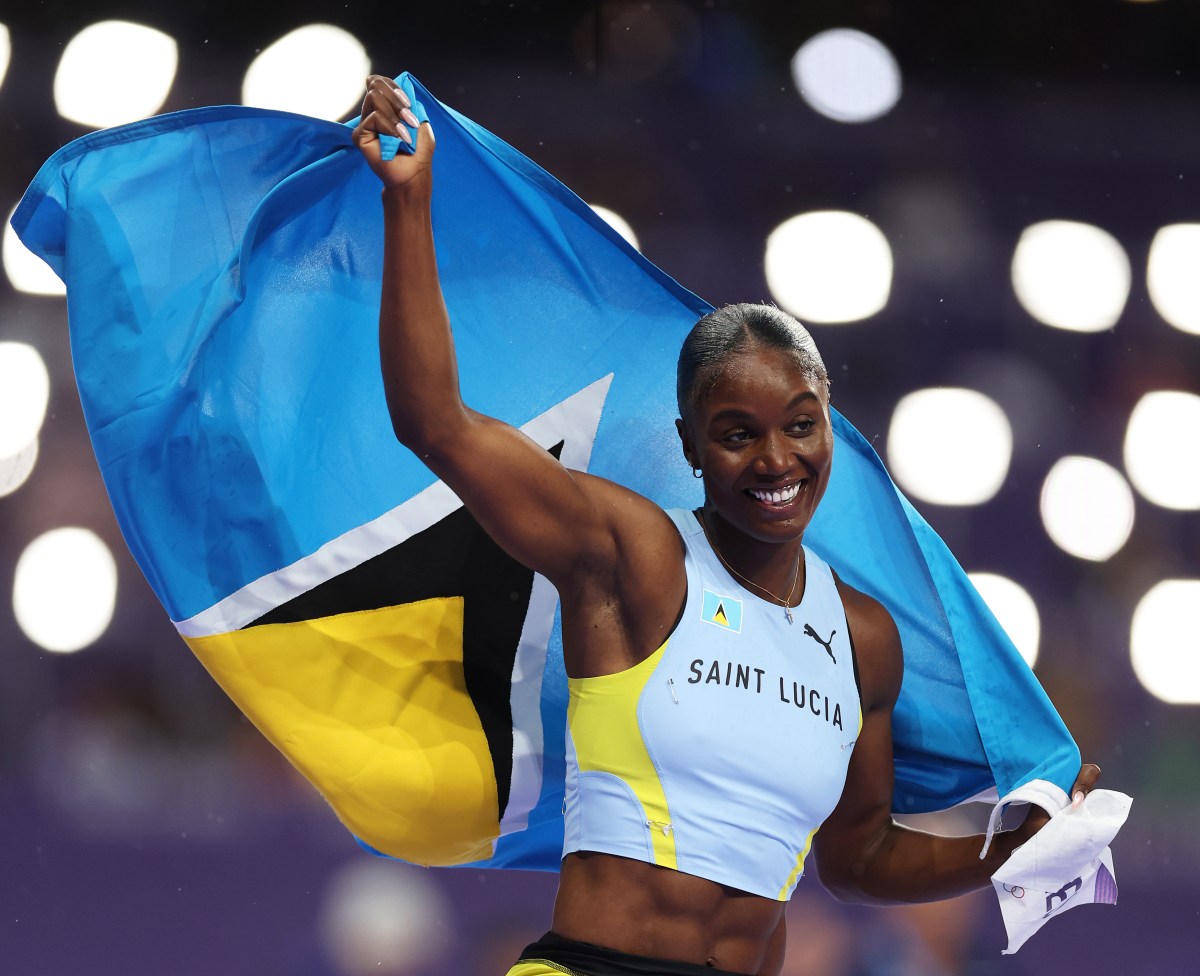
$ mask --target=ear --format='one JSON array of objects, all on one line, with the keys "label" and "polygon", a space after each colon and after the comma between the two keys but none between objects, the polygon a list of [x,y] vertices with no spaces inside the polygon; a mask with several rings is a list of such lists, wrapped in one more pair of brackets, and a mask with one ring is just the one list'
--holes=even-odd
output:
[{"label": "ear", "polygon": [[680,439],[683,455],[689,466],[694,468],[698,467],[693,444],[686,423],[681,419],[676,419],[675,424],[678,435]]}]

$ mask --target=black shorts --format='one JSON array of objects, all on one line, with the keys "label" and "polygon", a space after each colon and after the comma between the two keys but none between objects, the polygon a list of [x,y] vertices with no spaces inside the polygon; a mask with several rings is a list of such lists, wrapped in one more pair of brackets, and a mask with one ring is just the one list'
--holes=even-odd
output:
[{"label": "black shorts", "polygon": [[523,966],[529,966],[528,973],[537,963],[547,963],[549,971],[567,976],[746,976],[695,964],[662,960],[624,953],[586,943],[565,939],[549,931],[540,939],[525,948],[512,972],[520,974]]}]

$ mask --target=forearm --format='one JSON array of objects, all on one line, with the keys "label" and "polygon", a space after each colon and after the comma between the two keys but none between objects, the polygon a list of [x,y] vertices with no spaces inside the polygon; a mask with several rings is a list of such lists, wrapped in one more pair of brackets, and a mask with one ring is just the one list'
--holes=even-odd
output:
[{"label": "forearm", "polygon": [[991,876],[1025,838],[1021,829],[999,832],[994,836],[987,855],[981,859],[979,853],[983,846],[984,835],[953,837],[931,834],[891,822],[857,862],[847,865],[833,877],[821,876],[826,885],[840,900],[867,903],[926,902],[959,896],[989,886]]},{"label": "forearm", "polygon": [[379,343],[384,387],[389,411],[398,439],[416,449],[436,440],[442,430],[466,416],[459,394],[457,365],[448,314],[443,299],[438,275],[430,209],[430,190],[427,180],[418,186],[387,187],[382,193],[385,231],[383,276],[379,324]]}]

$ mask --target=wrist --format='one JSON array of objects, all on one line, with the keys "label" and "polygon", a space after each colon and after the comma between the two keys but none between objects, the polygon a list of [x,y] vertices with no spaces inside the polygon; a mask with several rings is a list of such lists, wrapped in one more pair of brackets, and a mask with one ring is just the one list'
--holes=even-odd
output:
[{"label": "wrist", "polygon": [[1003,863],[1021,846],[1029,841],[1050,818],[1039,808],[1031,806],[1023,822],[1019,825],[1008,830],[997,832],[994,836],[990,855],[995,854],[999,863]]},{"label": "wrist", "polygon": [[415,179],[398,184],[385,185],[382,190],[381,195],[385,208],[410,209],[416,207],[427,207],[431,200],[432,194],[432,184],[430,179]]}]

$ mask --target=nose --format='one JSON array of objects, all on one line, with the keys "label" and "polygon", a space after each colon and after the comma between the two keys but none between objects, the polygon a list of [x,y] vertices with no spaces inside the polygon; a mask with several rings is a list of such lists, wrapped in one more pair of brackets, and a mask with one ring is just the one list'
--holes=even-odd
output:
[{"label": "nose", "polygon": [[788,473],[794,465],[795,459],[792,445],[789,438],[781,432],[772,432],[763,437],[760,443],[760,451],[755,459],[754,468],[756,473],[765,477],[780,477]]}]

